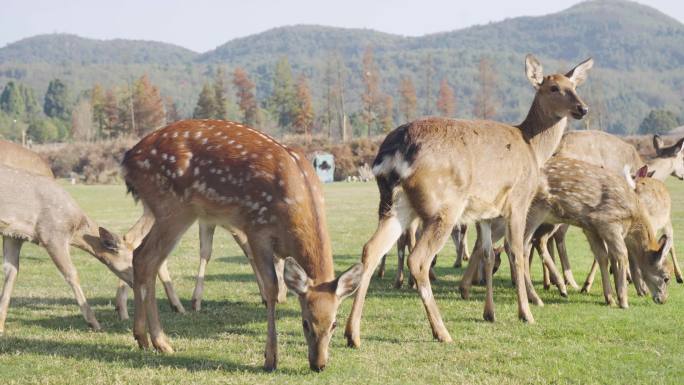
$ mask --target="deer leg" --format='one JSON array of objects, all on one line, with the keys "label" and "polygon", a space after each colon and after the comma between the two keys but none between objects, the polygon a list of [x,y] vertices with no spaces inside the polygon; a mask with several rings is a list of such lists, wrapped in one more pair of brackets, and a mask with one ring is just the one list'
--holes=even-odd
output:
[{"label": "deer leg", "polygon": [[2,293],[0,297],[0,335],[4,333],[4,326],[10,302],[11,294],[12,294],[19,268],[19,258],[21,247],[23,243],[23,240],[7,237],[3,237],[3,249],[4,261],[3,265],[4,275],[4,283]]},{"label": "deer leg", "polygon": [[454,264],[454,268],[462,268],[462,261],[469,261],[467,238],[467,231],[468,225],[463,224],[461,225],[456,225],[452,231],[451,237],[456,247],[457,258]]},{"label": "deer leg", "polygon": [[601,272],[603,291],[606,304],[610,306],[614,304],[613,294],[610,281],[610,277],[608,263],[609,261],[605,243],[596,233],[585,229],[584,232],[586,236]]},{"label": "deer leg", "polygon": [[152,344],[158,351],[172,354],[173,350],[162,328],[157,305],[155,287],[156,277],[161,265],[196,218],[195,216],[178,210],[171,215],[163,218],[163,221],[156,220],[149,233],[140,246],[134,252],[133,260],[134,270],[134,282],[135,308],[133,334],[141,348],[149,348],[149,343],[146,330],[148,326]]},{"label": "deer leg", "polygon": [[115,308],[117,312],[119,319],[123,321],[129,319],[128,309],[127,308],[128,286],[123,280],[119,280],[117,288],[115,303]]},{"label": "deer leg", "polygon": [[205,223],[200,220],[199,225],[200,255],[200,261],[198,273],[196,278],[196,282],[191,301],[191,306],[194,311],[201,311],[201,304],[203,296],[206,268],[212,256],[213,244],[213,239],[215,232],[215,225]]},{"label": "deer leg", "polygon": [[568,256],[565,240],[566,234],[570,226],[566,224],[562,224],[557,229],[553,236],[561,263],[566,284],[570,285],[575,291],[580,289],[574,278],[571,268]]},{"label": "deer leg", "polygon": [[[678,261],[676,255],[674,241],[670,250],[675,276],[678,283],[684,283],[681,270],[679,266]],[[669,239],[673,239],[673,229],[671,221],[669,221],[664,228],[663,232]]]},{"label": "deer leg", "polygon": [[70,256],[68,242],[62,239],[48,242],[45,247],[49,255],[63,276],[65,280],[70,286],[84,318],[90,327],[98,332],[101,328],[93,312],[88,303],[81,287],[77,271],[73,264]]},{"label": "deer leg", "polygon": [[423,232],[415,247],[408,258],[409,268],[416,281],[418,291],[426,311],[432,329],[433,337],[441,342],[451,342],[452,339],[444,325],[437,305],[432,292],[429,276],[430,265],[435,255],[445,244],[450,234],[453,223],[442,217],[438,217],[424,221]]},{"label": "deer leg", "polygon": [[596,259],[596,258],[592,261],[592,265],[589,273],[586,278],[582,288],[581,291],[583,293],[588,293],[591,289],[591,287],[593,283],[596,271],[598,267],[598,263]]},{"label": "deer leg", "polygon": [[278,354],[275,309],[279,293],[278,282],[278,278],[275,267],[274,254],[272,248],[271,243],[264,239],[258,239],[260,237],[249,235],[249,245],[253,253],[254,265],[262,278],[263,290],[262,294],[265,298],[267,311],[267,322],[268,328],[265,352],[264,355],[265,359],[264,368],[268,371],[272,371],[277,368]]},{"label": "deer leg", "polygon": [[[399,238],[397,242],[397,272],[394,284],[394,288],[400,289],[403,284],[404,278],[404,272],[405,252],[407,245],[407,233],[403,233]],[[385,256],[383,256],[384,261]]]},{"label": "deer leg", "polygon": [[165,259],[159,268],[158,276],[162,283],[166,294],[170,304],[172,310],[177,313],[184,314],[185,310],[176,292],[175,291],[167,265],[168,261]]},{"label": "deer leg", "polygon": [[345,327],[345,336],[349,347],[360,347],[360,322],[366,295],[371,277],[382,255],[386,254],[401,235],[403,231],[402,226],[396,215],[380,218],[377,229],[368,242],[364,245],[362,257],[364,272],[353,302],[352,308]]},{"label": "deer leg", "polygon": [[645,283],[642,277],[641,271],[639,267],[635,258],[631,255],[628,256],[629,266],[629,270],[632,282],[633,282],[638,296],[643,296],[648,294],[649,292],[648,288]]},{"label": "deer leg", "polygon": [[377,270],[377,276],[380,280],[381,279],[384,277],[385,273],[385,267],[386,259],[387,255],[383,255],[381,259],[380,264]]},{"label": "deer leg", "polygon": [[612,261],[613,269],[613,273],[619,306],[624,309],[629,307],[627,290],[628,286],[626,277],[628,269],[628,252],[620,232],[616,230],[615,232],[610,232],[608,235],[604,235],[609,255]]},{"label": "deer leg", "polygon": [[552,233],[545,233],[539,238],[540,254],[543,260],[543,264],[547,271],[547,275],[550,276],[550,279],[557,287],[561,296],[566,298],[568,295],[564,280],[561,276],[557,269],[555,264],[549,252],[549,248],[548,243],[552,236]]},{"label": "deer leg", "polygon": [[[528,290],[536,295],[529,276],[529,258],[524,253],[529,249],[532,233],[526,238],[526,210],[519,209],[511,213],[506,226],[506,240],[509,244],[513,259],[515,263],[515,273],[518,308],[518,316],[523,322],[534,323],[534,318],[529,308],[528,297]],[[527,280],[529,284],[524,283]],[[522,213],[517,212],[522,210]]]},{"label": "deer leg", "polygon": [[495,320],[495,313],[493,297],[493,280],[494,258],[491,235],[491,226],[489,222],[480,222],[482,241],[482,248],[484,256],[484,267],[485,275],[484,277],[486,289],[486,296],[483,317],[485,321],[494,322]]},{"label": "deer leg", "polygon": [[471,254],[469,262],[460,282],[459,287],[460,294],[462,298],[467,300],[469,297],[469,291],[472,286],[477,270],[483,258],[482,242],[483,243],[479,222],[476,226],[477,235],[475,244]]}]

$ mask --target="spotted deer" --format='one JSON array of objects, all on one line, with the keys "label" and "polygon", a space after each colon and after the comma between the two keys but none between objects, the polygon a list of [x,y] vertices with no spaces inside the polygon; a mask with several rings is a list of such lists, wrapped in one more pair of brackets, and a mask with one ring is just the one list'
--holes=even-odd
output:
[{"label": "spotted deer", "polygon": [[[74,246],[92,255],[105,265],[120,278],[129,283],[133,282],[132,261],[132,249],[116,235],[99,226],[84,213],[68,193],[58,185],[51,174],[47,176],[44,168],[35,168],[33,173],[23,169],[10,167],[0,164],[0,233],[3,238],[4,270],[5,279],[0,302],[0,333],[4,331],[4,326],[12,293],[19,269],[20,249],[26,240],[43,246],[73,291],[84,318],[91,328],[100,331],[100,326],[81,288],[78,273],[71,259],[69,246]],[[0,148],[6,148],[6,144],[0,142]]]},{"label": "spotted deer", "polygon": [[328,360],[328,345],[336,324],[336,312],[342,300],[355,291],[362,273],[362,265],[356,264],[336,278],[325,216],[322,190],[313,168],[302,154],[279,143],[267,135],[239,123],[213,120],[187,120],[174,123],[148,135],[126,153],[122,165],[126,184],[135,198],[141,200],[154,216],[154,223],[133,256],[135,311],[133,334],[141,348],[149,348],[148,329],[152,344],[159,352],[174,352],[162,329],[156,302],[154,277],[158,268],[190,225],[198,219],[204,223],[217,225],[244,236],[251,250],[266,302],[268,328],[264,367],[271,371],[277,368],[277,343],[275,308],[278,292],[274,258],[285,258],[284,279],[289,289],[298,295],[302,313],[302,324],[309,351],[308,358],[311,369],[318,371],[324,368]]},{"label": "spotted deer", "polygon": [[[671,200],[670,195],[663,181],[651,177],[656,173],[653,171],[649,171],[648,166],[644,166],[637,171],[636,176],[633,176],[627,171],[625,177],[629,185],[636,193],[645,208],[655,232],[663,231],[664,235],[673,240],[673,228],[671,218]],[[631,266],[632,260],[630,260],[630,268],[632,268],[632,277],[639,295],[645,295],[648,289],[641,286],[641,279],[642,275],[638,266]],[[674,239],[670,250],[670,254],[677,282],[682,283],[682,274],[676,256],[674,244]],[[592,266],[584,285],[585,290],[590,290],[598,266],[595,262]]]},{"label": "spotted deer", "polygon": [[[419,217],[423,224],[423,233],[408,258],[410,272],[416,279],[418,291],[426,311],[433,335],[438,341],[447,342],[452,340],[443,322],[430,285],[429,267],[435,255],[445,244],[455,224],[480,221],[484,223],[502,216],[506,222],[506,235],[514,255],[517,278],[518,315],[523,321],[533,322],[524,285],[523,238],[527,210],[537,190],[541,168],[557,147],[570,117],[581,119],[589,110],[574,89],[584,81],[594,61],[588,59],[564,75],[543,76],[541,64],[531,54],[526,59],[526,76],[537,91],[526,119],[518,126],[483,120],[472,121],[438,118],[425,118],[401,126],[389,133],[381,145],[372,167],[380,191],[379,220],[377,229],[362,250],[363,275],[345,330],[348,346],[360,346],[360,318],[370,279],[380,259],[396,241],[414,218]],[[493,250],[489,239],[487,263],[493,264]]]},{"label": "spotted deer", "polygon": [[[616,136],[602,131],[585,130],[568,132],[564,136],[555,155],[580,160],[599,166],[617,173],[622,173],[626,164],[632,172],[647,164],[649,169],[654,172],[653,178],[663,181],[671,175],[681,180],[684,179],[684,138],[677,141],[674,145],[665,146],[662,139],[656,134],[653,138],[653,144],[656,151],[656,157],[647,161],[643,160],[634,146]],[[554,236],[566,280],[574,280],[570,268],[569,260],[564,245],[565,234],[568,228],[567,224],[561,226]],[[590,290],[594,275],[590,273],[582,288],[582,293]],[[597,265],[595,261],[591,271],[596,272]],[[675,271],[679,281],[682,274]],[[637,286],[642,286],[637,282]]]}]

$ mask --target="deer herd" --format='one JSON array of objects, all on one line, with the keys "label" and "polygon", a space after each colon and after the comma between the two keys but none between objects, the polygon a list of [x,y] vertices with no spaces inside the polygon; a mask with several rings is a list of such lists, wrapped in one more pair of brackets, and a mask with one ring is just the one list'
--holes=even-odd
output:
[{"label": "deer herd", "polygon": [[[127,287],[133,288],[135,304],[133,334],[139,346],[170,354],[174,350],[161,325],[154,284],[158,275],[175,312],[186,312],[175,290],[165,261],[190,225],[199,220],[200,264],[191,304],[194,311],[200,311],[207,263],[211,257],[214,229],[222,226],[234,237],[253,269],[268,318],[264,368],[274,371],[278,362],[276,304],[285,300],[288,289],[298,297],[310,368],[320,372],[328,362],[328,345],[337,326],[336,313],[342,301],[356,292],[344,334],[350,347],[361,346],[361,317],[371,278],[380,264],[378,275],[384,275],[384,257],[398,241],[399,269],[394,286],[401,287],[406,258],[412,286],[417,289],[435,339],[444,342],[452,341],[432,292],[433,266],[436,256],[451,236],[458,248],[456,268],[469,261],[458,290],[467,300],[473,282],[485,283],[484,320],[495,321],[492,276],[505,249],[511,266],[511,278],[516,291],[518,317],[528,323],[535,322],[529,304],[543,305],[530,277],[531,252],[536,249],[542,263],[544,286],[556,285],[561,295],[568,296],[568,286],[578,289],[565,247],[565,236],[570,225],[581,228],[596,258],[582,290],[588,291],[599,268],[606,304],[628,308],[627,284],[633,282],[639,295],[650,295],[655,303],[666,303],[671,269],[681,284],[682,278],[674,250],[670,195],[662,181],[671,175],[684,180],[684,139],[667,148],[660,137],[654,136],[655,158],[644,161],[633,146],[603,131],[566,131],[569,121],[583,119],[589,109],[576,90],[586,79],[594,61],[587,59],[565,74],[544,75],[539,60],[528,54],[525,63],[526,75],[536,92],[525,120],[517,126],[487,120],[462,120],[428,117],[402,125],[385,136],[372,167],[380,193],[377,228],[363,248],[361,261],[337,276],[326,220],[324,196],[318,177],[305,155],[244,124],[215,120],[183,120],[152,132],[127,151],[122,162],[122,173],[129,192],[143,207],[143,216],[121,237],[95,224],[56,181],[48,165],[35,153],[8,142],[0,142],[0,232],[3,236],[4,284],[0,301],[0,330],[2,334],[12,292],[17,276],[22,242],[31,241],[44,247],[72,289],[88,325],[97,330],[101,328],[86,300],[69,253],[70,244],[94,256],[120,278],[115,301],[120,319],[127,319]],[[477,228],[477,238],[469,259],[465,231],[468,224]],[[556,267],[554,245],[558,252],[561,270]],[[493,247],[503,238],[503,247]]]}]

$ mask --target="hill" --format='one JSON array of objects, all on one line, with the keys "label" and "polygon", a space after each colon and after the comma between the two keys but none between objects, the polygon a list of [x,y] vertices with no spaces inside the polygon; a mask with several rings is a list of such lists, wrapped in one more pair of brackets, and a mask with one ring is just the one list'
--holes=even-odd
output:
[{"label": "hill", "polygon": [[498,119],[515,123],[522,119],[529,105],[532,92],[523,75],[523,57],[530,51],[540,58],[547,72],[563,70],[589,56],[594,57],[596,65],[587,84],[580,92],[598,114],[589,123],[595,128],[598,124],[617,132],[632,132],[651,108],[665,108],[684,116],[684,25],[652,8],[624,0],[595,0],[578,4],[561,12],[537,17],[520,17],[468,28],[418,37],[406,37],[364,29],[349,29],[307,25],[282,27],[227,42],[214,50],[200,54],[164,43],[119,40],[101,41],[66,35],[46,35],[22,40],[0,49],[0,86],[10,79],[19,79],[43,93],[50,78],[60,77],[77,90],[88,88],[96,81],[109,85],[122,83],[131,77],[147,72],[163,93],[178,100],[184,113],[191,112],[200,88],[218,65],[232,69],[238,65],[247,69],[257,85],[257,95],[262,101],[270,92],[275,62],[287,55],[295,73],[305,73],[309,78],[317,111],[322,111],[326,69],[334,56],[341,57],[345,67],[345,94],[349,111],[357,111],[360,105],[361,83],[361,57],[366,47],[372,47],[382,80],[381,89],[397,99],[399,81],[403,75],[413,77],[422,108],[426,95],[425,64],[430,57],[434,68],[431,87],[433,103],[440,79],[447,79],[456,92],[458,116],[470,117],[477,84],[477,68],[481,57],[487,57],[492,64],[497,79]]}]

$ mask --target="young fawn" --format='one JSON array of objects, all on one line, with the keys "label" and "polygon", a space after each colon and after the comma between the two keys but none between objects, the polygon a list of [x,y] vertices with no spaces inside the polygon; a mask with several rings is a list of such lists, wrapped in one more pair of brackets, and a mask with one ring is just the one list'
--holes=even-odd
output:
[{"label": "young fawn", "polygon": [[[415,218],[420,218],[423,224],[423,233],[408,257],[409,270],[414,277],[435,338],[445,343],[452,340],[443,322],[430,285],[429,268],[435,255],[445,244],[455,224],[491,220],[502,216],[506,222],[506,235],[514,255],[517,280],[518,314],[522,320],[533,322],[524,285],[523,241],[526,214],[537,190],[542,165],[555,151],[570,118],[580,119],[589,111],[574,89],[584,81],[593,62],[589,59],[564,75],[543,76],[541,65],[532,55],[526,57],[526,75],[537,91],[527,118],[517,127],[491,121],[472,121],[435,118],[422,119],[401,126],[389,133],[380,147],[372,168],[380,191],[379,220],[377,229],[362,250],[363,275],[345,330],[348,346],[360,346],[360,318],[370,279],[379,262]],[[487,259],[488,266],[493,266],[494,254],[489,239]]]},{"label": "young fawn", "polygon": [[141,348],[149,348],[148,329],[154,347],[161,352],[173,351],[161,327],[155,293],[155,274],[188,227],[198,219],[207,224],[214,224],[245,237],[261,280],[267,311],[268,330],[265,353],[265,368],[272,371],[277,365],[277,342],[275,310],[278,288],[274,260],[285,257],[284,278],[288,288],[298,295],[302,312],[302,325],[309,349],[309,365],[314,370],[322,370],[327,363],[329,342],[336,325],[336,312],[342,300],[355,291],[362,273],[362,265],[356,264],[336,279],[325,215],[322,189],[313,168],[302,154],[279,143],[270,137],[239,123],[210,120],[188,120],[174,123],[148,135],[126,153],[123,162],[123,171],[128,188],[153,214],[154,220],[149,232],[134,253],[134,276],[135,314],[133,333]]},{"label": "young fawn", "polygon": [[19,268],[19,257],[22,244],[27,240],[43,246],[72,289],[84,318],[93,329],[99,330],[100,326],[88,304],[80,285],[77,271],[71,260],[69,246],[74,246],[94,256],[123,280],[131,284],[133,280],[132,263],[132,248],[118,237],[98,225],[83,212],[69,194],[57,184],[52,175],[42,175],[15,168],[0,165],[0,233],[3,237],[5,281],[0,302],[0,332],[4,331],[4,325],[12,292]]}]

